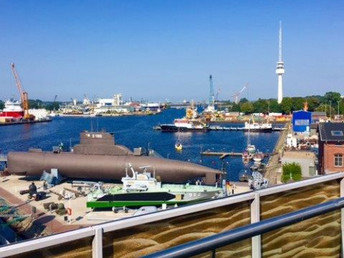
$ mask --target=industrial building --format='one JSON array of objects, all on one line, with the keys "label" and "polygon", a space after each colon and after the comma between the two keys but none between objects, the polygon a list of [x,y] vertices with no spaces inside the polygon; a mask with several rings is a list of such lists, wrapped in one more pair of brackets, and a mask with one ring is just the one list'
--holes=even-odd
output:
[{"label": "industrial building", "polygon": [[295,111],[294,110],[292,119],[293,131],[297,133],[309,133],[310,131],[310,126],[312,123],[312,113],[307,111],[299,110],[301,111]]}]

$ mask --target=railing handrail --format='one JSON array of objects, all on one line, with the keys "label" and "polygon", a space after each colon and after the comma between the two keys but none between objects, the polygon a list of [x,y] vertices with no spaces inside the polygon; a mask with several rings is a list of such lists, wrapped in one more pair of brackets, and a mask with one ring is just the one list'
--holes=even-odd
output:
[{"label": "railing handrail", "polygon": [[194,213],[238,203],[245,201],[249,201],[255,199],[255,194],[259,194],[259,196],[264,196],[309,186],[341,179],[344,179],[344,172],[331,174],[317,177],[297,182],[279,185],[256,191],[238,194],[228,197],[197,204],[189,205],[175,209],[170,209],[163,211],[131,217],[110,222],[106,222],[90,226],[86,228],[72,230],[67,232],[23,241],[3,246],[0,246],[0,257],[14,255],[24,252],[36,250],[68,242],[73,240],[85,238],[84,230],[87,230],[87,236],[95,236],[95,231],[100,229],[105,233],[132,227],[135,226],[154,222],[172,218],[178,216],[182,216]]},{"label": "railing handrail", "polygon": [[146,258],[189,257],[203,253],[216,250],[216,249],[233,243],[259,235],[290,225],[333,211],[344,208],[344,197],[313,206],[283,215],[275,217],[227,231],[194,241],[183,244],[158,252],[145,256]]}]

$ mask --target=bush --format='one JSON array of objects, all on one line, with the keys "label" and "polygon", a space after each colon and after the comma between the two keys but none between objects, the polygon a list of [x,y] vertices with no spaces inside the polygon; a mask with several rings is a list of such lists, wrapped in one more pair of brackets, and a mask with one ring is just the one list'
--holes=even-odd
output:
[{"label": "bush", "polygon": [[302,180],[302,176],[301,167],[299,164],[295,163],[287,163],[283,165],[283,171],[281,180],[284,183],[288,182],[289,180],[298,181]]}]

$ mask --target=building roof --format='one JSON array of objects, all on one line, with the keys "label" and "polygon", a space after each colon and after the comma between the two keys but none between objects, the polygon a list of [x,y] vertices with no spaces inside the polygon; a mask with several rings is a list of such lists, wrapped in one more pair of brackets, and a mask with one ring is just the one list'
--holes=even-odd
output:
[{"label": "building roof", "polygon": [[314,160],[316,157],[315,153],[310,151],[285,151],[282,158],[287,159],[310,159]]},{"label": "building roof", "polygon": [[319,124],[319,128],[320,140],[323,141],[331,141],[344,142],[344,123],[333,123],[327,122],[329,123],[321,123]]},{"label": "building roof", "polygon": [[311,115],[316,116],[327,116],[326,113],[326,112],[315,111],[311,113],[313,114]]}]

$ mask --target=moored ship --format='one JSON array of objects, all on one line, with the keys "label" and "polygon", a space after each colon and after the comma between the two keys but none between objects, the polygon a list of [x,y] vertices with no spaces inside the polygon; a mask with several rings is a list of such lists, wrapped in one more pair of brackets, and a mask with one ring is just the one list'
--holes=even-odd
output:
[{"label": "moored ship", "polygon": [[197,120],[191,120],[184,118],[182,119],[175,119],[173,124],[162,124],[159,126],[161,131],[164,132],[178,132],[193,131],[206,132],[210,130],[209,126],[202,122]]},{"label": "moored ship", "polygon": [[122,178],[123,186],[121,187],[113,187],[109,189],[105,189],[100,185],[97,186],[95,190],[88,195],[87,207],[92,208],[99,208],[132,207],[136,208],[146,206],[160,206],[164,204],[169,205],[177,205],[188,204],[202,201],[224,196],[223,189],[215,186],[211,186],[183,184],[163,184],[156,179],[152,173],[147,171],[148,166],[141,167],[144,172],[136,172],[129,163],[129,168],[133,176],[129,176],[126,170],[126,176]]},{"label": "moored ship", "polygon": [[4,109],[0,113],[0,118],[7,119],[20,119],[24,117],[24,111],[22,107],[21,108],[21,103],[18,101],[12,99],[10,100],[5,101],[5,105]]},{"label": "moored ship", "polygon": [[272,132],[273,128],[271,123],[259,123],[255,122],[253,123],[245,122],[245,125],[243,129],[246,131],[257,132]]},{"label": "moored ship", "polygon": [[198,117],[198,113],[193,103],[186,110],[186,116],[182,118],[174,120],[173,124],[162,124],[154,128],[155,129],[160,130],[163,132],[182,132],[189,131],[208,132],[211,128],[205,123],[201,121]]}]

